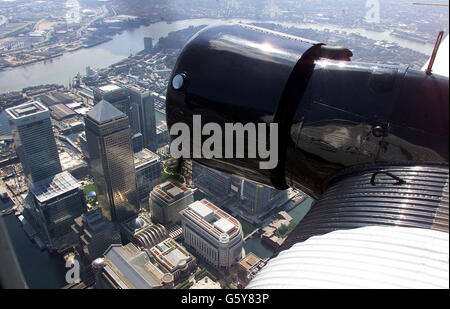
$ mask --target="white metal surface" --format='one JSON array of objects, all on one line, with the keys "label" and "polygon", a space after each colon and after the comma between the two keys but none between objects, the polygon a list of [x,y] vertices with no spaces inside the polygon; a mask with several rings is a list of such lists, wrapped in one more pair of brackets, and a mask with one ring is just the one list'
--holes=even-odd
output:
[{"label": "white metal surface", "polygon": [[449,288],[449,237],[448,233],[433,230],[412,228],[371,226],[356,229],[335,231],[324,235],[312,237],[302,243],[298,243],[289,249],[280,253],[277,257],[269,261],[250,283],[247,288],[278,289],[299,288]]}]

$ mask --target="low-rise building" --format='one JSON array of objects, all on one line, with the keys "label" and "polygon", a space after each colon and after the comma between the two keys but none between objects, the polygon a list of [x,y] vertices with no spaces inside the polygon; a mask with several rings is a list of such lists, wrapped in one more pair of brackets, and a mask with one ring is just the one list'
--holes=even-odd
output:
[{"label": "low-rise building", "polygon": [[208,290],[215,289],[222,289],[220,283],[214,280],[213,280],[207,276],[206,276],[201,279],[195,282],[196,283],[189,288],[192,289],[210,289]]},{"label": "low-rise building", "polygon": [[84,123],[80,121],[77,121],[72,123],[71,122],[70,126],[72,130],[73,133],[78,132],[84,130]]},{"label": "low-rise building", "polygon": [[196,265],[196,258],[192,255],[182,246],[173,239],[169,238],[151,248],[149,251],[158,263],[165,269],[174,276],[174,281],[178,281],[182,278],[184,278],[195,269]]},{"label": "low-rise building", "polygon": [[88,164],[83,160],[76,156],[70,154],[70,153],[64,151],[59,153],[59,157],[60,161],[63,171],[67,171],[77,179],[81,179],[85,178],[88,174]]},{"label": "low-rise building", "polygon": [[249,282],[256,274],[266,263],[265,261],[261,259],[253,253],[251,252],[245,256],[237,265],[237,270],[238,276],[240,281],[244,286],[248,284]]},{"label": "low-rise building", "polygon": [[276,219],[267,226],[262,229],[262,233],[261,237],[264,242],[269,245],[275,249],[279,248],[287,238],[287,233],[279,233],[281,230],[288,231],[288,228],[293,218],[285,211],[280,211],[277,215]]},{"label": "low-rise building", "polygon": [[173,275],[163,269],[151,260],[149,256],[145,251],[141,251],[131,243],[124,246],[120,245],[111,245],[105,253],[103,258],[95,259],[92,266],[95,276],[96,288],[107,289],[150,289],[173,288]]},{"label": "low-rise building", "polygon": [[79,254],[81,257],[84,265],[89,265],[95,259],[103,256],[103,254],[108,247],[112,244],[121,244],[120,230],[115,224],[107,220],[102,214],[100,208],[96,208],[96,209],[89,211],[74,219],[74,222],[71,227],[75,237],[75,241]]},{"label": "low-rise building", "polygon": [[238,220],[234,218],[204,198],[203,200],[194,202],[181,212],[184,243],[191,248],[197,253],[197,257],[201,258],[215,267],[220,268],[229,268],[240,260],[242,256],[243,236],[241,225]]},{"label": "low-rise building", "polygon": [[168,232],[165,227],[160,224],[153,224],[150,218],[150,214],[146,212],[142,212],[136,216],[129,219],[121,223],[122,238],[126,241],[132,242],[137,246],[143,248],[151,248],[165,239],[169,237]]},{"label": "low-rise building", "polygon": [[53,104],[55,105],[50,105],[49,108],[51,110],[51,114],[53,118],[59,121],[63,120],[64,119],[68,119],[75,116],[77,114],[63,104]]}]

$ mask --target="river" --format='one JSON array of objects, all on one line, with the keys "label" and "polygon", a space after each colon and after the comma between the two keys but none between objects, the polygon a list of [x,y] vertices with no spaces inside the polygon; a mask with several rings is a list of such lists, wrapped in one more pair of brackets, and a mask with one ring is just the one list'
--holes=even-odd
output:
[{"label": "river", "polygon": [[[156,41],[161,37],[167,36],[170,32],[184,29],[191,26],[209,25],[223,23],[227,20],[205,19],[190,19],[171,23],[161,22],[131,30],[115,35],[111,41],[88,49],[82,49],[45,62],[32,64],[0,72],[0,93],[17,90],[30,86],[48,83],[67,84],[78,72],[83,73],[86,67],[103,68],[119,61],[126,57],[143,49],[143,37],[151,37]],[[17,218],[13,215],[4,217],[8,230],[26,279],[30,287],[57,288],[64,285],[64,279],[65,269],[62,257],[51,255],[46,251],[41,252],[26,236]],[[426,54],[430,53],[433,46],[404,40],[394,37],[388,32],[376,32],[363,29],[348,29],[331,25],[321,25],[282,23],[274,21],[272,23],[288,27],[293,26],[300,28],[308,28],[320,31],[327,30],[348,33],[355,33],[374,40],[382,40]],[[263,258],[271,256],[273,250],[262,244],[259,236],[248,240],[245,245],[246,251],[253,252]],[[289,212],[295,222],[299,222],[310,208],[312,200],[308,198],[295,208]],[[10,135],[10,130],[5,113],[0,112],[0,135]],[[248,23],[259,22],[252,20],[233,20],[226,21]],[[162,120],[166,117],[162,113],[158,113],[157,118]],[[0,209],[8,206],[0,201]]]},{"label": "river", "polygon": [[[177,21],[171,23],[160,22],[130,30],[114,36],[112,40],[88,49],[81,49],[44,62],[36,63],[15,68],[0,72],[0,93],[17,90],[30,86],[48,83],[54,83],[67,85],[78,72],[84,74],[86,67],[103,68],[119,61],[133,53],[133,54],[144,49],[143,37],[152,37],[156,41],[174,31],[185,29],[191,26],[210,25],[231,22],[253,23],[262,21],[239,19],[213,19],[201,18]],[[383,40],[390,43],[395,43],[402,47],[410,49],[428,55],[432,52],[433,44],[422,44],[402,39],[392,36],[390,31],[377,32],[359,28],[346,28],[328,24],[306,24],[272,21],[263,21],[289,27],[294,27],[302,29],[311,29],[319,31],[328,30],[351,34],[357,34],[373,40]]]},{"label": "river", "polygon": [[[11,243],[14,248],[16,255],[24,276],[25,280],[30,288],[46,288],[55,289],[60,288],[66,285],[65,278],[66,271],[65,262],[62,256],[57,254],[51,254],[46,251],[40,251],[37,246],[32,243],[25,233],[20,223],[15,215],[11,215],[3,216],[0,220],[4,220],[5,225],[10,237]],[[12,202],[7,203],[0,200],[0,210],[6,209],[12,205]]]}]

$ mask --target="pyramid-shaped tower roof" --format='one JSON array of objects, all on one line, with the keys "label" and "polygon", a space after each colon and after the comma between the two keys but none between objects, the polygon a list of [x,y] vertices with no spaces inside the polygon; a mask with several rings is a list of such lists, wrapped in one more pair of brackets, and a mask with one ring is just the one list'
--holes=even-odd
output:
[{"label": "pyramid-shaped tower roof", "polygon": [[102,100],[96,104],[87,114],[87,118],[88,117],[96,122],[100,124],[104,123],[120,118],[127,116],[119,110],[110,103],[105,100]]}]

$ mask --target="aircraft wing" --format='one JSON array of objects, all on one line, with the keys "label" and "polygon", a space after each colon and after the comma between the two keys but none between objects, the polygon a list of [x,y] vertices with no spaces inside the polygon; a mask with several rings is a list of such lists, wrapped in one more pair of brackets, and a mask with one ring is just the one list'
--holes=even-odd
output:
[{"label": "aircraft wing", "polygon": [[338,180],[328,188],[324,196],[316,201],[309,212],[288,238],[279,250],[279,254],[268,262],[249,284],[248,289],[322,288],[449,288],[449,238],[448,167],[404,166],[395,166],[357,171]]}]

